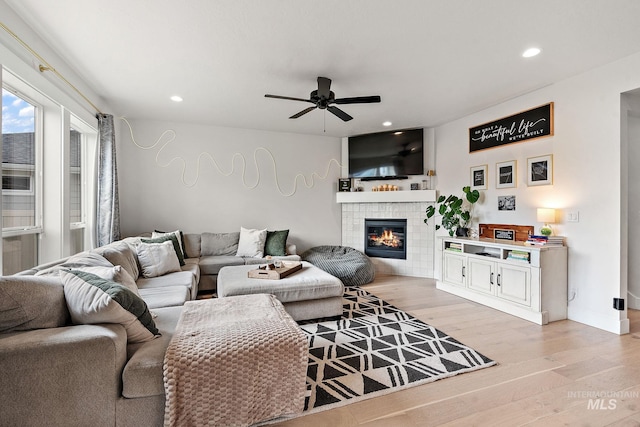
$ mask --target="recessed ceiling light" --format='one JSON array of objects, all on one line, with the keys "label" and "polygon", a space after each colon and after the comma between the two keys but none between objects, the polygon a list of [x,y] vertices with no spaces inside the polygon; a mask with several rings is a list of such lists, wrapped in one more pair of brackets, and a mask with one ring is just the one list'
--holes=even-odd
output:
[{"label": "recessed ceiling light", "polygon": [[179,96],[175,95],[173,96],[171,96],[170,99],[174,102],[182,102],[183,100],[183,98]]},{"label": "recessed ceiling light", "polygon": [[393,134],[395,135],[400,135],[404,133],[402,131],[398,131]]},{"label": "recessed ceiling light", "polygon": [[522,56],[526,58],[533,57],[539,54],[542,51],[538,48],[537,48],[533,47],[535,48],[530,48],[523,52]]},{"label": "recessed ceiling light", "polygon": [[392,124],[392,122],[388,121],[386,121],[381,124],[386,127],[393,125]]}]

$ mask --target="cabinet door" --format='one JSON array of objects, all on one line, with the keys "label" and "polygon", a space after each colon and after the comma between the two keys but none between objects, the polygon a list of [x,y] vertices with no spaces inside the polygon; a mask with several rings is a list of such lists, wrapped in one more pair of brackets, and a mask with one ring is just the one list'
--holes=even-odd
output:
[{"label": "cabinet door", "polygon": [[493,285],[496,279],[495,273],[495,262],[480,259],[470,258],[468,261],[469,266],[468,279],[468,288],[477,291],[489,294],[493,294],[494,292]]},{"label": "cabinet door", "polygon": [[465,286],[465,279],[466,257],[464,256],[445,252],[443,256],[443,281],[460,286]]},{"label": "cabinet door", "polygon": [[527,306],[531,306],[531,290],[530,286],[531,272],[529,267],[523,267],[508,265],[503,265],[499,264],[498,267],[497,296],[501,298]]}]

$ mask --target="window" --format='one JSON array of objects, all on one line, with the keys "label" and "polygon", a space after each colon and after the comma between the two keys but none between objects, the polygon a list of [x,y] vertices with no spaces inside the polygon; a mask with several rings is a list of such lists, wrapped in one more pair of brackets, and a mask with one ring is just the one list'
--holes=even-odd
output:
[{"label": "window", "polygon": [[10,192],[18,192],[29,193],[29,194],[33,192],[32,181],[32,177],[29,175],[22,176],[18,175],[2,175],[2,188],[7,195]]},{"label": "window", "polygon": [[71,223],[79,223],[84,221],[83,216],[82,201],[83,203],[83,187],[82,183],[83,179],[82,172],[82,133],[72,128],[70,132],[70,219]]},{"label": "window", "polygon": [[33,102],[9,88],[3,88],[2,93],[2,220],[3,242],[3,275],[11,274],[36,265],[38,261],[38,234],[41,230],[38,212],[39,202],[39,193],[35,178],[39,163],[38,155],[39,135],[38,127],[39,107]]},{"label": "window", "polygon": [[69,151],[70,155],[69,164],[69,208],[70,230],[70,254],[78,253],[91,247],[91,238],[89,228],[90,220],[92,213],[88,202],[91,198],[91,176],[93,172],[89,159],[95,156],[97,144],[97,130],[76,116],[71,113],[70,118],[70,128]]}]

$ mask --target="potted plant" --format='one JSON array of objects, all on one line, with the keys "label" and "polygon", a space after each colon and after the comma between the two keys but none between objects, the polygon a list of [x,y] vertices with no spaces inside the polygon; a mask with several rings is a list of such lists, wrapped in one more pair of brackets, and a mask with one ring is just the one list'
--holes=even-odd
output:
[{"label": "potted plant", "polygon": [[442,195],[438,198],[436,205],[431,205],[427,207],[426,212],[425,224],[428,224],[428,220],[438,213],[441,217],[441,225],[436,224],[435,229],[438,230],[442,227],[448,230],[450,236],[456,235],[461,236],[468,236],[468,226],[471,221],[471,212],[475,203],[479,200],[480,194],[478,190],[471,190],[470,186],[465,186],[462,190],[464,194],[464,199],[453,195],[446,196]]}]

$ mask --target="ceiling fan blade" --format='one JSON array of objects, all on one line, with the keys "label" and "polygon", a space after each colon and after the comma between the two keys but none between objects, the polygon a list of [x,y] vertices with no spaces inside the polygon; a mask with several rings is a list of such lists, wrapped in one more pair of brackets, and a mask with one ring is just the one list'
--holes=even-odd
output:
[{"label": "ceiling fan blade", "polygon": [[343,98],[335,99],[334,103],[340,105],[345,104],[368,103],[377,103],[381,102],[381,96],[364,96],[362,97],[355,97]]},{"label": "ceiling fan blade", "polygon": [[294,119],[298,118],[303,115],[315,109],[316,109],[315,105],[314,107],[309,107],[297,113],[290,117],[288,118],[293,119]]},{"label": "ceiling fan blade", "polygon": [[346,122],[353,119],[354,118],[342,110],[334,106],[329,106],[328,105],[327,110],[339,118]]},{"label": "ceiling fan blade", "polygon": [[321,98],[329,99],[331,95],[330,90],[331,83],[331,79],[324,77],[318,77],[317,80],[318,84],[318,88],[317,95]]},{"label": "ceiling fan blade", "polygon": [[313,101],[306,99],[291,97],[282,96],[267,94],[265,94],[265,97],[270,98],[281,99],[298,101],[309,102],[313,103]]}]

